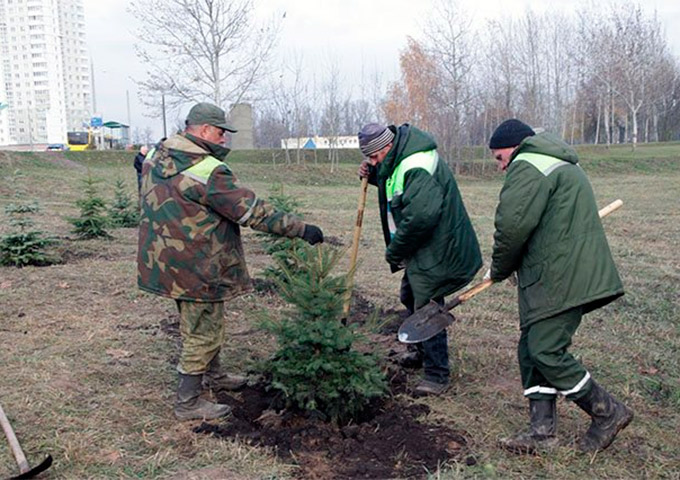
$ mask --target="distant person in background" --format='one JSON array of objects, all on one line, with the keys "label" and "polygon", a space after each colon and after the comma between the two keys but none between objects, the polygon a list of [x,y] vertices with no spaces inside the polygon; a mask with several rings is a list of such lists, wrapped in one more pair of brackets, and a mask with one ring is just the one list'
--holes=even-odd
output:
[{"label": "distant person in background", "polygon": [[185,130],[158,143],[143,165],[138,257],[138,286],[145,291],[174,299],[179,311],[182,346],[177,367],[179,378],[174,413],[181,420],[217,418],[229,414],[230,406],[211,402],[201,397],[204,387],[213,390],[233,390],[242,387],[246,381],[244,377],[223,372],[220,363],[220,353],[225,334],[224,303],[252,289],[239,228],[244,227],[291,238],[299,237],[313,245],[323,242],[323,233],[317,226],[304,223],[296,216],[279,211],[238,182],[236,176],[224,161],[230,150],[225,145],[228,135],[237,131],[226,122],[225,111],[209,103],[198,103],[188,113]]},{"label": "distant person in background", "polygon": [[[359,169],[359,177],[368,177],[368,182],[378,187],[379,209],[386,246],[385,257],[393,272],[405,270],[401,283],[400,300],[410,314],[432,300],[442,303],[444,296],[452,293],[469,283],[482,265],[481,254],[476,235],[467,213],[455,179],[446,161],[439,157],[435,140],[430,134],[408,124],[397,126],[372,123],[364,126],[358,134],[361,153],[366,157]],[[440,395],[448,389],[450,372],[447,334],[445,330],[424,342],[416,344],[415,349],[401,362],[403,366],[423,367],[424,375],[414,391],[419,395]]]},{"label": "distant person in background", "polygon": [[142,165],[147,155],[149,150],[146,145],[142,145],[134,159],[134,167],[136,171],[137,176],[138,188],[138,192],[141,192],[142,170]]}]

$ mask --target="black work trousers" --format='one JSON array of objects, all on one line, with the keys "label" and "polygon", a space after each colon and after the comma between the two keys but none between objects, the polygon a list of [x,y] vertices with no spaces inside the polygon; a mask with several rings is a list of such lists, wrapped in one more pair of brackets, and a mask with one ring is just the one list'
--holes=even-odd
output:
[{"label": "black work trousers", "polygon": [[[439,383],[448,383],[450,374],[448,348],[447,331],[445,329],[430,339],[415,345],[423,359],[424,379]],[[400,301],[407,309],[410,315],[415,311],[415,302],[413,292],[406,273],[405,272],[401,282],[400,295]],[[443,305],[444,301],[443,297],[432,299]]]}]

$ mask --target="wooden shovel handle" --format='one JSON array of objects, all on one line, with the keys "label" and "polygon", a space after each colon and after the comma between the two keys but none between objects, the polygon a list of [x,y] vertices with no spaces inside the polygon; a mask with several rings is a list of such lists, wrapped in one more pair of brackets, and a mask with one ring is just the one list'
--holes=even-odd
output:
[{"label": "wooden shovel handle", "polygon": [[458,303],[463,303],[478,294],[490,287],[494,283],[491,279],[487,279],[470,288],[460,295],[458,297]]},{"label": "wooden shovel handle", "polygon": [[[446,309],[449,310],[460,304],[465,302],[471,298],[485,290],[495,282],[489,279],[481,282],[475,285],[456,297],[446,304]],[[621,199],[618,199],[599,210],[598,214],[600,218],[604,218],[621,207],[623,203]]]},{"label": "wooden shovel handle", "polygon": [[367,194],[368,177],[362,177],[361,192],[358,203],[357,214],[352,245],[350,255],[350,269],[347,278],[345,297],[343,307],[343,313],[342,318],[346,319],[349,313],[350,308],[354,273],[357,261],[359,242],[360,239]]},{"label": "wooden shovel handle", "polygon": [[599,217],[602,218],[606,217],[608,215],[618,209],[623,205],[623,201],[620,199],[618,199],[599,210]]},{"label": "wooden shovel handle", "polygon": [[24,473],[30,470],[30,468],[26,458],[22,450],[15,434],[1,406],[0,407],[0,422],[7,438],[9,444],[17,462],[20,472]]}]

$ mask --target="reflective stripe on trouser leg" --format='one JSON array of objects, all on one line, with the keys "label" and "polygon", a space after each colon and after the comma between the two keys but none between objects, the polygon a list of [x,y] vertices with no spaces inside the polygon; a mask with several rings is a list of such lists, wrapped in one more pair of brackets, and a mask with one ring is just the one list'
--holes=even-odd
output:
[{"label": "reflective stripe on trouser leg", "polygon": [[581,363],[574,358],[568,350],[572,342],[572,337],[581,322],[582,312],[581,306],[546,319],[542,320],[531,325],[522,331],[518,348],[518,354],[524,389],[524,395],[529,398],[539,400],[552,398],[558,393],[566,396],[571,400],[579,398],[589,391],[591,387],[590,376]]},{"label": "reflective stripe on trouser leg", "polygon": [[194,375],[203,374],[207,369],[209,363],[219,351],[222,345],[225,331],[223,314],[224,310],[224,302],[193,302],[177,300],[177,304],[180,315],[180,330],[182,341],[182,347],[177,369],[180,373]]}]

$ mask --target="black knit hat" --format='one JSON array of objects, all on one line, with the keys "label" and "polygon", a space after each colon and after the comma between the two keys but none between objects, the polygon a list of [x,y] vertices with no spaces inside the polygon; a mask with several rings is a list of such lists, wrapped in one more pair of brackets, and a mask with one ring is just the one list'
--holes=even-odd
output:
[{"label": "black knit hat", "polygon": [[375,123],[369,123],[362,128],[358,135],[360,149],[363,155],[367,157],[383,148],[393,141],[394,137],[392,130],[382,125]]},{"label": "black knit hat", "polygon": [[498,149],[510,147],[514,147],[520,144],[526,137],[535,135],[534,130],[526,124],[516,119],[510,119],[501,123],[495,130],[490,139],[489,144],[489,149]]}]

